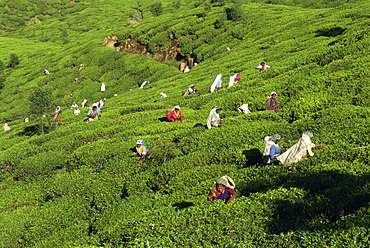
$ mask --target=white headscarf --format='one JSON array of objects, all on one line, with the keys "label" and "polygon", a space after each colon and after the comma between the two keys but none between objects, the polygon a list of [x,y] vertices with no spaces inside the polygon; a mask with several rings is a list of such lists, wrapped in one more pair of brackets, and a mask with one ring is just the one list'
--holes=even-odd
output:
[{"label": "white headscarf", "polygon": [[214,90],[215,86],[220,79],[221,79],[223,75],[222,74],[218,74],[216,78],[211,86],[210,92],[212,93]]},{"label": "white headscarf", "polygon": [[244,104],[238,108],[239,113],[240,112],[243,112],[245,114],[251,113],[251,112],[248,107],[248,104]]},{"label": "white headscarf", "polygon": [[206,121],[207,128],[210,129],[212,128],[212,120],[215,116],[215,115],[219,117],[218,112],[217,114],[216,110],[221,109],[222,109],[221,106],[218,105],[214,107],[210,112],[208,117]]},{"label": "white headscarf", "polygon": [[228,87],[230,87],[234,85],[235,83],[234,79],[237,77],[237,73],[234,74],[234,75],[230,77],[229,83]]},{"label": "white headscarf", "polygon": [[290,148],[285,152],[276,158],[283,164],[286,165],[297,162],[306,158],[308,154],[309,155],[312,156],[314,155],[312,151],[310,150],[316,145],[312,143],[311,138],[309,134],[304,133],[297,143]]},{"label": "white headscarf", "polygon": [[9,128],[8,123],[5,123],[3,127],[4,129],[4,131],[6,131],[10,130],[10,126]]}]

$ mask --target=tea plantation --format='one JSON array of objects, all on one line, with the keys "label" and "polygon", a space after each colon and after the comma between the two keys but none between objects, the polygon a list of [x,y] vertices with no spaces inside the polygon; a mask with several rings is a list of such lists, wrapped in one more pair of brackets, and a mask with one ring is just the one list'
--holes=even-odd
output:
[{"label": "tea plantation", "polygon": [[[323,247],[369,247],[370,197],[370,109],[370,2],[363,0],[307,1],[277,0],[140,1],[86,0],[0,0],[0,122],[9,124],[10,130],[0,132],[0,247]],[[283,136],[280,145],[284,151],[294,144],[307,129],[314,133],[313,142],[327,144],[313,149],[318,155],[288,166],[262,164],[263,137],[277,133]],[[207,202],[207,195],[215,179],[227,174],[234,179],[238,196],[229,206],[218,200]],[[74,101],[80,106],[85,98],[92,104],[106,97],[100,120],[85,123],[88,108],[80,108],[80,115],[75,115],[70,107]],[[145,139],[153,154],[141,163],[130,155],[137,139]],[[217,105],[222,105],[223,127],[209,130],[204,127],[210,110]],[[166,110],[180,105],[185,120],[181,122],[165,122]],[[279,100],[280,112],[265,111],[266,96],[275,91]],[[223,89],[210,94],[210,86],[218,74],[224,75]],[[66,125],[56,126],[53,119],[55,106],[61,106],[60,121]],[[178,69],[188,61],[199,64],[184,74]],[[227,87],[229,79],[236,72],[244,76],[232,87]],[[182,96],[191,83],[199,90],[194,95]],[[252,113],[242,114],[236,108],[247,103]],[[264,61],[272,67],[262,72],[254,68]],[[138,88],[145,80],[154,82],[142,88]],[[160,98],[160,92],[167,93],[167,98]],[[99,90],[102,83],[106,85],[106,91]],[[108,47],[102,44],[110,36]],[[78,70],[81,63],[86,68]]]}]

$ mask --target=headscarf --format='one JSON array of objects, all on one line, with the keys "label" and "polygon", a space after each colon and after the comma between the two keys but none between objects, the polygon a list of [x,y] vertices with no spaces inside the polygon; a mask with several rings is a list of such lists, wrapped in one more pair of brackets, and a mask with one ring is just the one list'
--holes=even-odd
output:
[{"label": "headscarf", "polygon": [[211,86],[211,91],[210,89],[211,94],[214,90],[215,86],[213,85],[216,85],[218,81],[222,78],[223,75],[222,74],[218,74],[216,78]]},{"label": "headscarf", "polygon": [[222,110],[222,107],[219,105],[218,105],[213,108],[212,109],[210,112],[208,117],[206,121],[207,128],[210,129],[212,128],[212,119],[215,113],[216,114],[218,115],[219,114],[215,111],[218,110]]},{"label": "headscarf", "polygon": [[173,111],[177,108],[179,110],[180,110],[180,106],[179,105],[175,105],[172,110]]},{"label": "headscarf", "polygon": [[142,146],[142,140],[137,140],[136,144],[141,144]]},{"label": "headscarf", "polygon": [[60,106],[57,106],[55,112],[58,113],[62,110],[61,109]]},{"label": "headscarf", "polygon": [[278,94],[275,92],[271,92],[270,96],[273,97],[271,96],[275,94],[276,95]]},{"label": "headscarf", "polygon": [[307,131],[303,134],[309,135],[307,136],[311,136],[309,137],[312,138],[314,136],[312,132],[311,131]]},{"label": "headscarf", "polygon": [[281,136],[279,134],[275,134],[271,136],[271,140],[273,141],[282,139],[281,138]]},{"label": "headscarf", "polygon": [[219,184],[229,188],[234,189],[236,185],[235,184],[231,177],[230,177],[226,175],[224,176],[223,176],[219,178],[213,183],[218,184]]},{"label": "headscarf", "polygon": [[228,87],[230,87],[234,85],[235,83],[234,79],[237,78],[237,73],[234,74],[234,75],[230,77],[229,83]]},{"label": "headscarf", "polygon": [[313,152],[310,150],[315,147],[315,144],[313,144],[310,138],[313,132],[307,131],[306,132],[302,134],[302,136],[295,145],[294,145],[285,152],[276,158],[282,163],[282,164],[287,165],[294,163],[306,158],[307,156],[308,155],[313,156]]},{"label": "headscarf", "polygon": [[3,127],[4,129],[4,131],[6,131],[10,130],[10,126],[9,128],[8,123],[5,123]]},{"label": "headscarf", "polygon": [[248,104],[244,104],[238,108],[238,111],[243,113],[246,114],[251,113],[251,112],[248,107]]}]

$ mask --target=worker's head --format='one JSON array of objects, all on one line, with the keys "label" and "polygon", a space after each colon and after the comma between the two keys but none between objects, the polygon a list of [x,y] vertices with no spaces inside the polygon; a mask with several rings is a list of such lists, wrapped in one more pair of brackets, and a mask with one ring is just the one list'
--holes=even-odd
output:
[{"label": "worker's head", "polygon": [[303,134],[310,136],[308,137],[313,138],[314,135],[313,134],[311,131],[307,131]]},{"label": "worker's head", "polygon": [[216,112],[219,113],[222,109],[223,108],[219,105],[218,105],[214,108],[216,108]]},{"label": "worker's head", "polygon": [[278,134],[275,134],[271,136],[271,140],[276,144],[280,142],[281,138],[282,137]]},{"label": "worker's head", "polygon": [[175,105],[174,107],[174,111],[175,110],[179,111],[180,110],[180,106],[179,105]]},{"label": "worker's head", "polygon": [[263,60],[261,63],[261,65],[265,65],[266,64]]},{"label": "worker's head", "polygon": [[196,87],[192,84],[189,86],[192,88]]},{"label": "worker's head", "polygon": [[142,145],[142,140],[137,140],[136,145],[137,143],[137,147],[141,147]]},{"label": "worker's head", "polygon": [[275,98],[277,94],[276,92],[271,92],[270,96],[273,98]]},{"label": "worker's head", "polygon": [[92,110],[96,110],[97,108],[97,106],[95,104],[92,108]]},{"label": "worker's head", "polygon": [[220,193],[224,192],[223,191],[226,187],[226,186],[222,184],[216,183],[216,190]]}]

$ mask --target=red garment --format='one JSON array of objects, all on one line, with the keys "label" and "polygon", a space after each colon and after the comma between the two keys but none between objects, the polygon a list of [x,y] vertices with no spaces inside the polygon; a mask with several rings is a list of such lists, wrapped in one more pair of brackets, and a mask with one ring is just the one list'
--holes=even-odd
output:
[{"label": "red garment", "polygon": [[180,111],[178,111],[178,115],[177,116],[174,110],[173,111],[172,110],[168,116],[167,115],[167,119],[168,121],[177,120],[181,120],[183,119],[182,114],[182,112]]},{"label": "red garment", "polygon": [[241,78],[234,78],[234,82],[238,82]]},{"label": "red garment", "polygon": [[58,116],[55,117],[55,122],[60,123],[61,121],[60,117]]},{"label": "red garment", "polygon": [[272,110],[276,112],[279,112],[278,100],[277,98],[273,98],[269,97],[266,102],[266,110]]},{"label": "red garment", "polygon": [[226,187],[222,193],[221,191],[221,193],[216,190],[215,195],[217,195],[212,197],[215,199],[217,199],[226,200],[230,198],[230,196],[235,194],[235,191],[227,187]]}]

